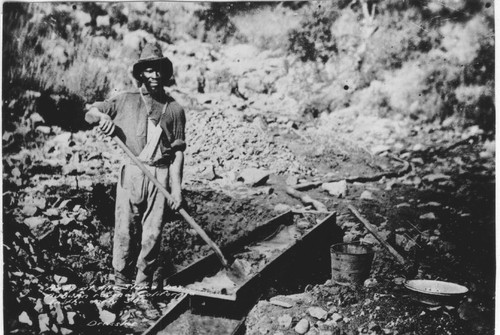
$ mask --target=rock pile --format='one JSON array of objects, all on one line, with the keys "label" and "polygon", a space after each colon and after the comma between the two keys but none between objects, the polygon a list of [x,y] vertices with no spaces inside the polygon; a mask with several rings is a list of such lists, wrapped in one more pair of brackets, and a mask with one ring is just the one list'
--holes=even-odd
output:
[{"label": "rock pile", "polygon": [[220,106],[210,110],[206,109],[198,112],[192,112],[188,114],[187,132],[186,136],[188,143],[188,147],[186,151],[186,165],[194,168],[189,171],[195,174],[206,170],[206,165],[214,165],[216,175],[223,177],[229,177],[230,173],[238,172],[246,168],[259,168],[275,174],[310,174],[311,170],[300,164],[297,159],[286,146],[278,144],[270,137],[252,125],[241,121],[236,115],[224,112],[224,107]]}]

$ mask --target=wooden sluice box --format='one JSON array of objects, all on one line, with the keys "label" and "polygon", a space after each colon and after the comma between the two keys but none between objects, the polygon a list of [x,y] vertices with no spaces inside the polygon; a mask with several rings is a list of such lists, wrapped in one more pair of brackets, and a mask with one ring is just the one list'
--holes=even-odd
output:
[{"label": "wooden sluice box", "polygon": [[223,252],[230,259],[238,259],[239,263],[244,265],[245,276],[236,283],[227,275],[216,255],[211,253],[166,279],[165,291],[179,294],[179,298],[161,318],[142,335],[191,334],[243,334],[245,317],[270,286],[297,287],[298,281],[311,279],[315,276],[314,272],[318,271],[328,275],[330,271],[330,244],[342,242],[343,233],[336,223],[336,213],[333,213],[308,229],[299,229],[294,223],[293,212],[287,212],[261,225],[238,240],[221,248]]}]

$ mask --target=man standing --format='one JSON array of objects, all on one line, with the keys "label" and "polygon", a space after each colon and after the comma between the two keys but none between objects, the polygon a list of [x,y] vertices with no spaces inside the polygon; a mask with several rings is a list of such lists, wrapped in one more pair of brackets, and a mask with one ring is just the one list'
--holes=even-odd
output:
[{"label": "man standing", "polygon": [[121,167],[117,186],[113,248],[113,265],[115,273],[116,301],[122,298],[126,287],[132,284],[135,290],[134,303],[145,312],[147,317],[154,318],[158,317],[148,298],[148,292],[151,288],[154,273],[157,267],[163,224],[181,206],[182,200],[181,186],[185,144],[185,114],[181,106],[165,92],[164,86],[173,74],[171,61],[162,54],[160,47],[156,44],[146,44],[139,59],[133,66],[132,74],[140,86],[138,91],[123,93],[107,101],[95,103],[85,115],[88,123],[99,123],[100,130],[105,134],[118,136],[172,195],[172,201],[167,201],[154,185],[132,161],[128,161]]}]

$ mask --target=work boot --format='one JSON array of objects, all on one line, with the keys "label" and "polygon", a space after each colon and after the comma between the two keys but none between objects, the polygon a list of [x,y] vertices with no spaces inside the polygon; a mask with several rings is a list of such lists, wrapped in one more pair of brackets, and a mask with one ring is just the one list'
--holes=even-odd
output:
[{"label": "work boot", "polygon": [[126,296],[126,291],[127,290],[122,287],[118,287],[114,286],[113,291],[109,297],[103,301],[103,309],[110,310],[108,311],[113,311],[117,310],[124,304]]},{"label": "work boot", "polygon": [[132,302],[138,309],[142,313],[144,317],[150,320],[157,320],[161,316],[160,312],[156,306],[151,302],[148,291],[144,290],[139,290],[135,292]]}]

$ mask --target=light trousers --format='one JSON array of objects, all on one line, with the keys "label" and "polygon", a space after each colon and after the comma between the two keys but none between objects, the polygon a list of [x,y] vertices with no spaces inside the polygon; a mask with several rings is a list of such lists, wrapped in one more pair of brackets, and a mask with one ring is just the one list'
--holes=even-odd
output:
[{"label": "light trousers", "polygon": [[[173,215],[166,202],[165,198],[137,166],[132,164],[125,164],[121,168],[117,187],[115,217],[115,226],[112,263],[115,271],[115,284],[119,285],[128,284],[134,284],[136,288],[150,289],[154,273],[157,267],[161,244],[162,229],[167,217]],[[169,167],[160,168],[147,166],[150,171],[167,190],[169,185]],[[132,282],[135,268],[138,268],[135,277],[135,283]]]}]

